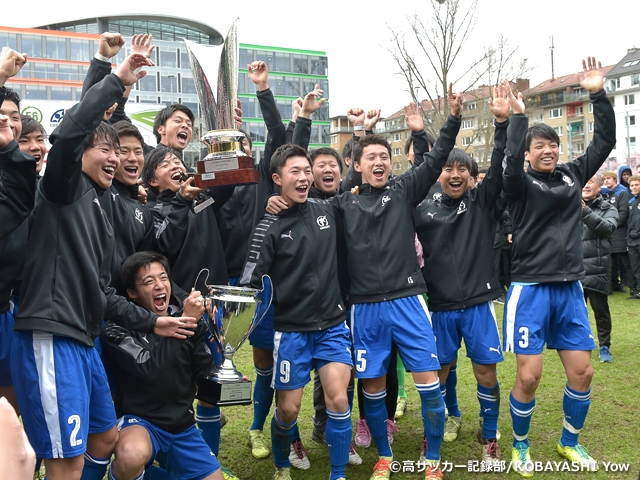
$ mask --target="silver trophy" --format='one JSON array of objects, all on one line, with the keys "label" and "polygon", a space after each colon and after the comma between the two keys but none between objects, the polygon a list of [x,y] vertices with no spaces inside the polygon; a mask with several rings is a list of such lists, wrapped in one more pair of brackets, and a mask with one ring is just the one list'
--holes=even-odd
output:
[{"label": "silver trophy", "polygon": [[238,371],[233,362],[233,355],[244,343],[269,310],[272,302],[272,285],[270,277],[264,275],[262,279],[262,289],[258,289],[220,285],[207,286],[209,293],[204,297],[205,305],[212,305],[213,319],[208,315],[204,315],[205,323],[217,346],[224,355],[224,360],[209,376],[197,378],[197,398],[213,405],[246,405],[251,403],[252,382],[245,379],[242,373]]},{"label": "silver trophy", "polygon": [[197,173],[194,177],[194,185],[203,188],[224,185],[239,185],[259,182],[259,175],[252,157],[242,150],[241,146],[245,135],[236,128],[234,117],[238,96],[238,61],[239,57],[236,22],[230,27],[223,46],[203,45],[184,39],[200,104],[200,113],[203,126],[207,131],[200,140],[207,145],[208,154],[205,158],[196,162]]}]

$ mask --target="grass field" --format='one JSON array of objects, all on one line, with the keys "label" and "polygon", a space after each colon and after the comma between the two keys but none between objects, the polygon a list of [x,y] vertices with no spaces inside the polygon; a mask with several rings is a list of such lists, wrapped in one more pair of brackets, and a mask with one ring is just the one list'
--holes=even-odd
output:
[{"label": "grass field", "polygon": [[[626,480],[639,478],[640,458],[640,301],[626,301],[627,294],[617,293],[609,297],[613,323],[612,344],[613,364],[600,364],[596,350],[592,356],[595,373],[592,386],[591,409],[579,440],[588,448],[591,455],[600,462],[600,471],[596,473],[564,472],[550,471],[537,473],[533,478],[560,479],[595,479]],[[562,460],[555,450],[562,426],[562,404],[565,376],[557,354],[553,351],[544,352],[544,369],[541,384],[537,392],[537,403],[530,434],[533,461],[558,462]],[[442,459],[465,468],[455,468],[444,477],[450,479],[523,478],[514,473],[470,473],[467,467],[469,460],[479,460],[481,451],[476,439],[478,424],[478,403],[476,397],[476,386],[470,363],[462,350],[458,370],[458,396],[463,418],[462,430],[456,442],[443,444]],[[263,460],[254,460],[246,443],[252,419],[252,407],[224,408],[229,423],[223,428],[219,457],[222,464],[243,479],[269,479],[273,473],[273,456]],[[397,421],[399,429],[392,447],[396,460],[418,460],[422,431],[419,398],[411,379],[407,377],[408,405],[406,415]],[[311,384],[306,387],[299,419],[300,432],[312,465],[308,471],[292,470],[293,480],[329,479],[329,457],[327,449],[311,440],[313,410]],[[509,392],[515,378],[515,355],[505,353],[505,360],[498,368],[502,399],[499,426],[502,433],[500,444],[503,451],[503,459],[509,461],[511,454],[511,422],[508,406]],[[350,479],[368,479],[377,458],[374,445],[367,449],[358,449],[364,463],[358,467],[348,466],[347,475]],[[235,355],[235,362],[239,370],[250,377],[254,377],[250,346],[246,345]],[[629,472],[606,472],[602,462],[629,465]],[[423,479],[423,473],[394,473],[394,479]],[[502,306],[496,304],[500,327],[502,316]],[[264,432],[269,436],[270,417]],[[595,325],[591,314],[592,329],[595,333]]]}]

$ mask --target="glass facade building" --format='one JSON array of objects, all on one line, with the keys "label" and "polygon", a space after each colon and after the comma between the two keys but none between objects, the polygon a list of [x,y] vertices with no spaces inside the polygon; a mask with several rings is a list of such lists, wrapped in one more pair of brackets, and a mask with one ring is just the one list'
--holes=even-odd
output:
[{"label": "glass facade building", "polygon": [[[134,85],[128,103],[162,106],[177,103],[188,105],[198,117],[198,98],[183,37],[201,44],[220,45],[224,37],[216,30],[206,24],[186,19],[157,15],[123,15],[88,19],[42,26],[32,29],[0,27],[0,46],[8,46],[28,55],[29,60],[17,76],[11,79],[8,85],[17,91],[25,104],[31,100],[79,102],[83,82],[91,60],[97,51],[100,32],[119,32],[127,39],[136,34],[151,33],[155,47],[152,59],[156,66],[147,68],[148,74]],[[312,90],[317,82],[328,96],[327,56],[320,52],[240,44],[239,96],[242,101],[244,128],[253,140],[255,156],[259,159],[264,147],[265,128],[257,101],[254,84],[248,79],[246,65],[255,60],[265,60],[270,70],[269,81],[285,123],[291,118],[291,101]],[[329,146],[329,126],[328,103],[314,114],[310,147]],[[201,134],[197,123],[194,129],[194,141],[185,153],[185,159],[191,163],[197,158],[202,144],[198,141]],[[116,65],[130,53],[126,45],[113,60]],[[154,118],[146,118],[151,124]]]}]

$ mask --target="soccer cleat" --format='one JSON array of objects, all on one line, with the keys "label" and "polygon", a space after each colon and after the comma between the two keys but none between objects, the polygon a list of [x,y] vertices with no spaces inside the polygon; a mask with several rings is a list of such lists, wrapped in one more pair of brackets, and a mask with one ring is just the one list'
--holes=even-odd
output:
[{"label": "soccer cleat", "polygon": [[276,470],[273,476],[272,475],[272,480],[291,480],[290,469],[289,467],[285,467],[283,468],[276,468]]},{"label": "soccer cleat", "polygon": [[240,480],[240,478],[232,472],[224,467],[220,467],[223,475],[223,479],[226,480]]},{"label": "soccer cleat", "polygon": [[427,441],[425,436],[423,436],[423,439],[420,450],[420,454],[419,461],[422,462],[426,462],[426,461]]},{"label": "soccer cleat", "polygon": [[407,402],[407,398],[405,397],[398,397],[397,401],[397,405],[395,414],[395,418],[399,418],[403,416],[404,416],[406,408]]},{"label": "soccer cleat", "polygon": [[439,461],[426,460],[425,476],[425,480],[440,480],[444,478],[441,470]]},{"label": "soccer cleat", "polygon": [[249,441],[249,445],[251,448],[251,452],[253,457],[259,459],[265,458],[270,455],[271,451],[267,444],[265,440],[264,435],[262,430],[250,430]]},{"label": "soccer cleat", "polygon": [[222,428],[226,425],[228,421],[226,416],[222,411],[220,414],[220,428]]},{"label": "soccer cleat", "polygon": [[577,444],[574,446],[563,446],[558,442],[557,449],[558,453],[563,457],[572,462],[580,464],[582,468],[588,471],[598,471],[598,462],[591,457],[584,446]]},{"label": "soccer cleat", "polygon": [[310,462],[308,458],[307,453],[300,439],[298,438],[291,443],[290,450],[289,460],[292,466],[298,469],[306,470],[310,468]]},{"label": "soccer cleat", "polygon": [[356,446],[364,448],[368,448],[371,443],[371,436],[366,420],[363,418],[359,418],[356,422],[356,429],[355,442]]},{"label": "soccer cleat", "polygon": [[488,465],[497,466],[501,464],[501,451],[498,444],[496,439],[491,440],[487,440],[482,433],[482,429],[477,432],[477,438],[479,442],[482,446],[482,457],[481,461]]},{"label": "soccer cleat", "polygon": [[325,433],[318,430],[314,427],[311,437],[312,440],[325,446],[326,447],[328,446]]},{"label": "soccer cleat", "polygon": [[354,442],[351,442],[350,446],[348,463],[351,465],[361,465],[362,463],[362,459],[358,453],[357,452],[355,448]]},{"label": "soccer cleat", "polygon": [[387,427],[387,431],[388,441],[389,445],[393,444],[394,438],[394,434],[399,431],[395,421],[393,420],[388,419],[387,421],[386,419]]},{"label": "soccer cleat", "polygon": [[377,463],[375,464],[373,473],[370,478],[370,480],[385,480],[390,478],[391,470],[392,457],[380,457]]},{"label": "soccer cleat", "polygon": [[530,456],[530,447],[523,442],[517,442],[515,446],[512,449],[512,467],[515,472],[526,478],[532,477],[534,473],[534,466]]},{"label": "soccer cleat", "polygon": [[[496,430],[496,440],[498,440],[498,442],[501,438],[501,434],[498,428]],[[479,417],[479,424],[481,429],[482,429],[484,420],[483,417]]]},{"label": "soccer cleat", "polygon": [[601,346],[599,352],[599,359],[601,363],[609,363],[613,361],[613,358],[611,353],[608,347],[606,346]]},{"label": "soccer cleat", "polygon": [[445,423],[443,441],[449,443],[455,441],[457,438],[461,428],[461,417],[448,416]]}]

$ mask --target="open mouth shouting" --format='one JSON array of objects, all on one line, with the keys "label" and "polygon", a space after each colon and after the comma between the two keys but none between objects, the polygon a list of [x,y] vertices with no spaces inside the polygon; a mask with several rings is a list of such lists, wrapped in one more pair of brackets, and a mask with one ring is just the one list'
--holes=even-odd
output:
[{"label": "open mouth shouting", "polygon": [[165,293],[154,296],[153,303],[156,310],[160,312],[164,312],[167,308],[167,297],[166,293]]}]

